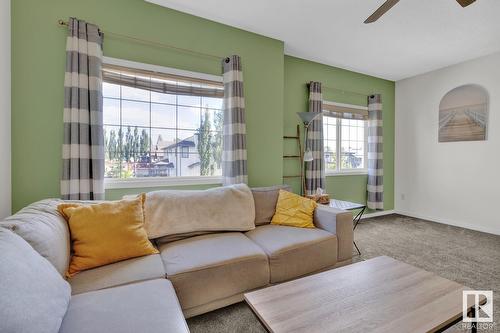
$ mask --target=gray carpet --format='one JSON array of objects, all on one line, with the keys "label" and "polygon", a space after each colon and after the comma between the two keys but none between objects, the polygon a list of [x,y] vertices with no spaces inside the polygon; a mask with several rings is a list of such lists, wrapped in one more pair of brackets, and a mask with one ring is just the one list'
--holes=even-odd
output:
[{"label": "gray carpet", "polygon": [[[494,330],[488,330],[483,332],[500,332],[500,236],[483,233],[398,215],[381,217],[363,220],[358,226],[355,232],[355,240],[362,253],[360,257],[356,256],[354,261],[364,260],[382,255],[386,255],[413,265],[478,290],[494,290],[494,319],[496,323]],[[228,307],[189,319],[188,324],[192,333],[252,332],[266,332],[246,304],[239,303]],[[459,330],[457,325],[447,331],[452,332]]]}]

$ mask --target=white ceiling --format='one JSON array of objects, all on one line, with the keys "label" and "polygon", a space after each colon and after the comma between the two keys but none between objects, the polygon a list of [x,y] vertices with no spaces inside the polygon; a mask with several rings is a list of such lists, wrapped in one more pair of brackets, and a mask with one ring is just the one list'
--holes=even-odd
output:
[{"label": "white ceiling", "polygon": [[370,24],[363,24],[364,20],[385,1],[383,0],[216,0],[145,0],[170,8],[284,41],[286,54],[395,81],[485,55],[500,51],[500,0],[480,0],[466,8],[462,8],[455,0],[402,0],[377,22]]}]

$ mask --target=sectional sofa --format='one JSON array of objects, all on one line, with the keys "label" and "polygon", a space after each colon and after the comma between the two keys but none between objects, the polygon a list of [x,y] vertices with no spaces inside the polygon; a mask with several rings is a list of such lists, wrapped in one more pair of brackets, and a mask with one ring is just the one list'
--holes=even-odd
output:
[{"label": "sectional sofa", "polygon": [[[242,232],[217,230],[171,235],[153,240],[160,253],[131,259],[81,272],[66,282],[63,277],[70,260],[70,236],[66,221],[57,211],[57,205],[63,201],[56,199],[43,200],[30,205],[1,222],[0,247],[11,248],[10,242],[26,242],[38,258],[31,258],[36,262],[43,260],[48,262],[58,277],[54,278],[60,286],[58,293],[67,285],[68,291],[67,308],[60,319],[60,332],[189,332],[184,319],[241,301],[245,292],[347,264],[351,262],[353,237],[351,213],[321,206],[316,209],[314,216],[315,228],[311,229],[272,225],[270,221],[274,213],[280,187],[252,188],[252,205],[255,209],[255,225],[250,230]],[[8,285],[2,285],[0,307],[8,307],[9,297],[30,298],[38,289],[31,290],[32,295],[26,295],[23,289],[7,291]],[[7,272],[5,265],[9,265],[9,258],[0,261],[0,272]],[[196,203],[186,200],[189,210],[201,209]],[[30,302],[26,301],[26,315],[30,320]],[[35,301],[31,306],[38,306]]]}]

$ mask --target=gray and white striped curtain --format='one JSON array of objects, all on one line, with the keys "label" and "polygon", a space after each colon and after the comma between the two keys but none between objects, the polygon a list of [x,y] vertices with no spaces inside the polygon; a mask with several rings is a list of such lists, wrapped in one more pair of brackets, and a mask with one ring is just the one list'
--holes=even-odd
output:
[{"label": "gray and white striped curtain", "polygon": [[382,104],[381,95],[377,95],[368,96],[368,173],[367,196],[367,204],[368,208],[378,210],[384,210],[383,199],[383,139]]},{"label": "gray and white striped curtain", "polygon": [[246,134],[245,111],[242,70],[240,57],[235,55],[222,60],[223,71],[224,91],[223,110],[224,114],[222,167],[223,185],[243,183],[247,183],[248,179],[247,168]]},{"label": "gray and white striped curtain", "polygon": [[67,38],[66,53],[66,58],[64,116],[64,135],[62,151],[63,166],[61,184],[61,195],[63,199],[84,200],[99,200],[104,199],[104,151],[101,68],[102,62],[102,45],[103,37],[97,26],[72,18],[69,21],[69,34]]},{"label": "gray and white striped curtain", "polygon": [[[306,147],[308,149],[312,152],[313,157],[313,161],[305,162],[305,172],[306,194],[311,195],[315,194],[318,188],[325,189],[324,153],[323,128],[323,120],[321,115],[311,122],[309,126]],[[322,112],[322,97],[321,82],[310,82],[309,87],[309,112]]]}]

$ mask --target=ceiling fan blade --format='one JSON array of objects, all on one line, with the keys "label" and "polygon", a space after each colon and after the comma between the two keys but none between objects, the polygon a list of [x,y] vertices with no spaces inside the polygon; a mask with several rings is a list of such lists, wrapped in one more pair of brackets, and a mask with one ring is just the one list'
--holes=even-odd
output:
[{"label": "ceiling fan blade", "polygon": [[456,0],[462,7],[466,7],[470,5],[476,1],[477,0]]},{"label": "ceiling fan blade", "polygon": [[370,23],[372,23],[376,21],[389,10],[401,0],[388,0],[380,6],[373,14],[364,21],[365,24]]}]

